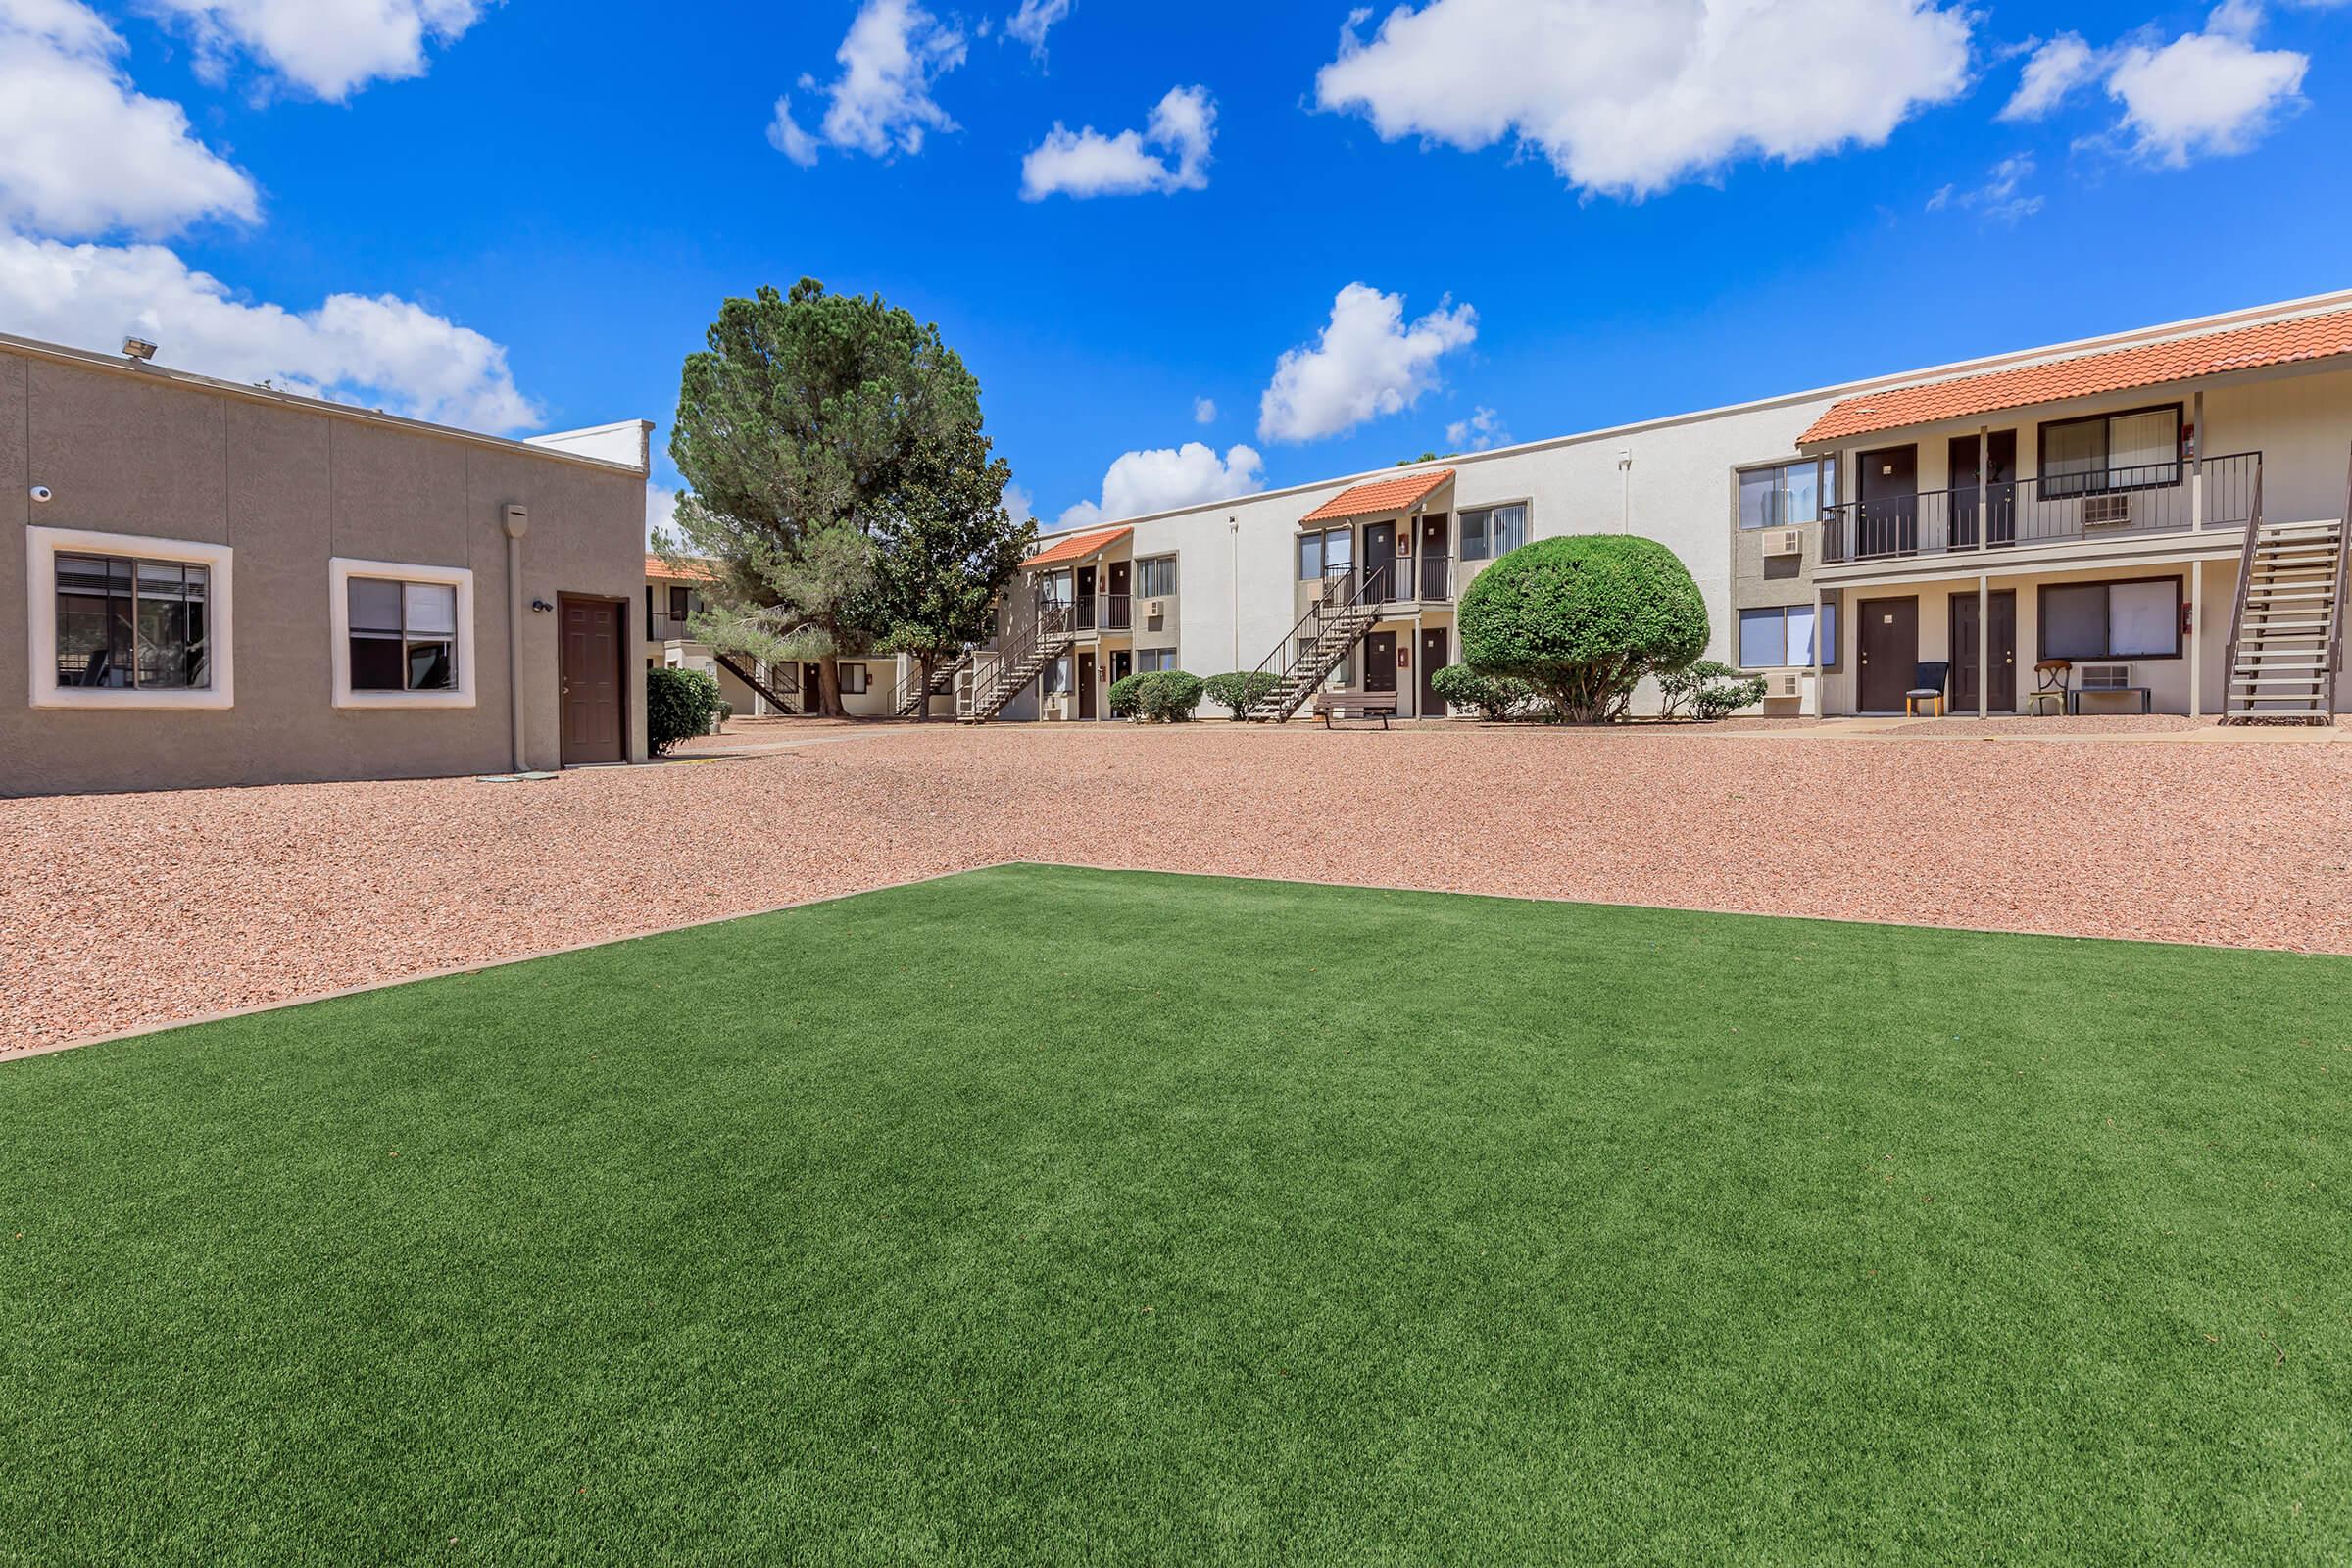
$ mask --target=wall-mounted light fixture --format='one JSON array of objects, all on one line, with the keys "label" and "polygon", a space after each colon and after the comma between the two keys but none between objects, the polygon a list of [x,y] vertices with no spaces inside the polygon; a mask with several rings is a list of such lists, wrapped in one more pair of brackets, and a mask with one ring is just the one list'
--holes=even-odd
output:
[{"label": "wall-mounted light fixture", "polygon": [[552,613],[556,607],[544,600],[535,598],[531,601],[530,608],[534,612],[543,613]]},{"label": "wall-mounted light fixture", "polygon": [[126,335],[122,342],[122,351],[125,357],[140,363],[152,362],[158,351],[158,344],[134,335]]}]

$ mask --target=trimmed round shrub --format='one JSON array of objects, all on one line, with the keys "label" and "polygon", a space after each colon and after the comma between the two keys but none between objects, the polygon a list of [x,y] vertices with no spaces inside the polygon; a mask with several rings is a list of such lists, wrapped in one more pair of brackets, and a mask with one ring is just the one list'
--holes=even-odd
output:
[{"label": "trimmed round shrub", "polygon": [[1108,710],[1114,717],[1131,718],[1139,715],[1139,694],[1142,682],[1148,677],[1142,674],[1131,674],[1112,682],[1107,691]]},{"label": "trimmed round shrub", "polygon": [[1691,575],[1672,551],[1655,541],[1632,535],[1581,535],[1540,539],[1505,555],[1480,573],[1460,599],[1459,617],[1463,662],[1483,674],[1514,677],[1526,682],[1571,722],[1608,722],[1622,718],[1635,688],[1646,674],[1686,666],[1705,651],[1709,624],[1703,600]]},{"label": "trimmed round shrub", "polygon": [[1501,721],[1528,715],[1539,706],[1539,697],[1527,683],[1515,677],[1485,674],[1463,663],[1444,667],[1431,676],[1431,688],[1439,698],[1451,706],[1473,710],[1486,721]]},{"label": "trimmed round shrub", "polygon": [[646,696],[649,750],[656,756],[665,755],[680,741],[708,734],[722,705],[717,678],[707,670],[661,667],[647,670]]},{"label": "trimmed round shrub", "polygon": [[1233,719],[1239,720],[1245,717],[1248,710],[1272,693],[1279,683],[1279,678],[1273,671],[1259,670],[1215,675],[1205,679],[1203,686],[1206,697],[1228,709]]},{"label": "trimmed round shrub", "polygon": [[1151,722],[1180,722],[1192,719],[1204,692],[1204,683],[1200,678],[1181,671],[1164,671],[1144,675],[1139,683],[1137,701],[1139,716]]}]

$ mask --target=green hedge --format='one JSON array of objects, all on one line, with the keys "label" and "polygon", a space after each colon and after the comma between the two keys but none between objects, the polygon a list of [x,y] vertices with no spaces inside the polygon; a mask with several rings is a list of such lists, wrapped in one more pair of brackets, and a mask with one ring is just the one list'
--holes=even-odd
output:
[{"label": "green hedge", "polygon": [[1199,677],[1178,670],[1130,675],[1112,683],[1108,693],[1109,710],[1114,717],[1128,717],[1150,722],[1178,722],[1190,720],[1204,695],[1204,682]]},{"label": "green hedge", "polygon": [[1237,720],[1244,718],[1248,710],[1272,693],[1279,684],[1279,677],[1271,670],[1220,674],[1206,678],[1203,687],[1206,697],[1228,709],[1231,717]]},{"label": "green hedge", "polygon": [[1694,579],[1672,551],[1654,541],[1630,535],[1574,535],[1538,540],[1511,552],[1481,572],[1461,598],[1459,613],[1463,662],[1483,674],[1514,677],[1526,682],[1572,722],[1605,722],[1621,719],[1637,684],[1646,675],[1687,666],[1703,653],[1708,639],[1707,612]]},{"label": "green hedge", "polygon": [[1540,697],[1527,683],[1514,677],[1484,674],[1463,663],[1444,667],[1431,677],[1431,689],[1447,704],[1475,710],[1483,718],[1492,722],[1527,716],[1540,707]]},{"label": "green hedge", "polygon": [[708,734],[722,706],[717,677],[704,670],[659,667],[646,672],[648,745],[654,756],[664,755],[680,741]]}]

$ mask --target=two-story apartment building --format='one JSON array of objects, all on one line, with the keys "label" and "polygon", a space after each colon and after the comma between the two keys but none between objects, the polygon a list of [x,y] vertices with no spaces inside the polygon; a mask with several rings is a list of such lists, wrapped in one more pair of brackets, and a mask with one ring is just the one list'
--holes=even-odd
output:
[{"label": "two-story apartment building", "polygon": [[[1939,682],[1953,712],[2127,705],[2188,714],[2260,710],[2286,716],[2309,705],[2340,650],[2340,529],[2352,430],[2352,291],[1829,387],[1137,517],[1045,539],[1003,608],[997,642],[946,678],[964,717],[1107,719],[1107,685],[1132,669],[1264,670],[1309,685],[1392,697],[1403,716],[1443,714],[1429,678],[1458,656],[1458,597],[1486,564],[1531,538],[1577,532],[1639,532],[1669,545],[1692,571],[1710,612],[1711,657],[1768,677],[1767,713],[1899,713],[1922,679]],[[2247,528],[2258,508],[2268,529],[2258,548]]]}]

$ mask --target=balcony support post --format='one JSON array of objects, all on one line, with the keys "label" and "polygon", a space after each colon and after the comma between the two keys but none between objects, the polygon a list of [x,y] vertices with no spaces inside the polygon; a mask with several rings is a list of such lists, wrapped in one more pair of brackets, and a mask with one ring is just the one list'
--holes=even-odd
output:
[{"label": "balcony support post", "polygon": [[1825,650],[1825,628],[1827,624],[1825,613],[1826,595],[1817,584],[1813,590],[1813,607],[1814,611],[1811,670],[1816,719],[1828,718],[1824,670],[1825,664],[1835,660],[1836,650]]},{"label": "balcony support post", "polygon": [[2192,436],[2190,483],[2191,533],[2204,531],[2206,517],[2203,453],[2206,444],[2204,424],[2203,391],[2193,393],[2191,419]]},{"label": "balcony support post", "polygon": [[1981,720],[1989,717],[1989,687],[1991,676],[1989,669],[1989,573],[1981,573],[1978,580],[1978,596],[1979,600],[1977,621],[1978,715]]}]

